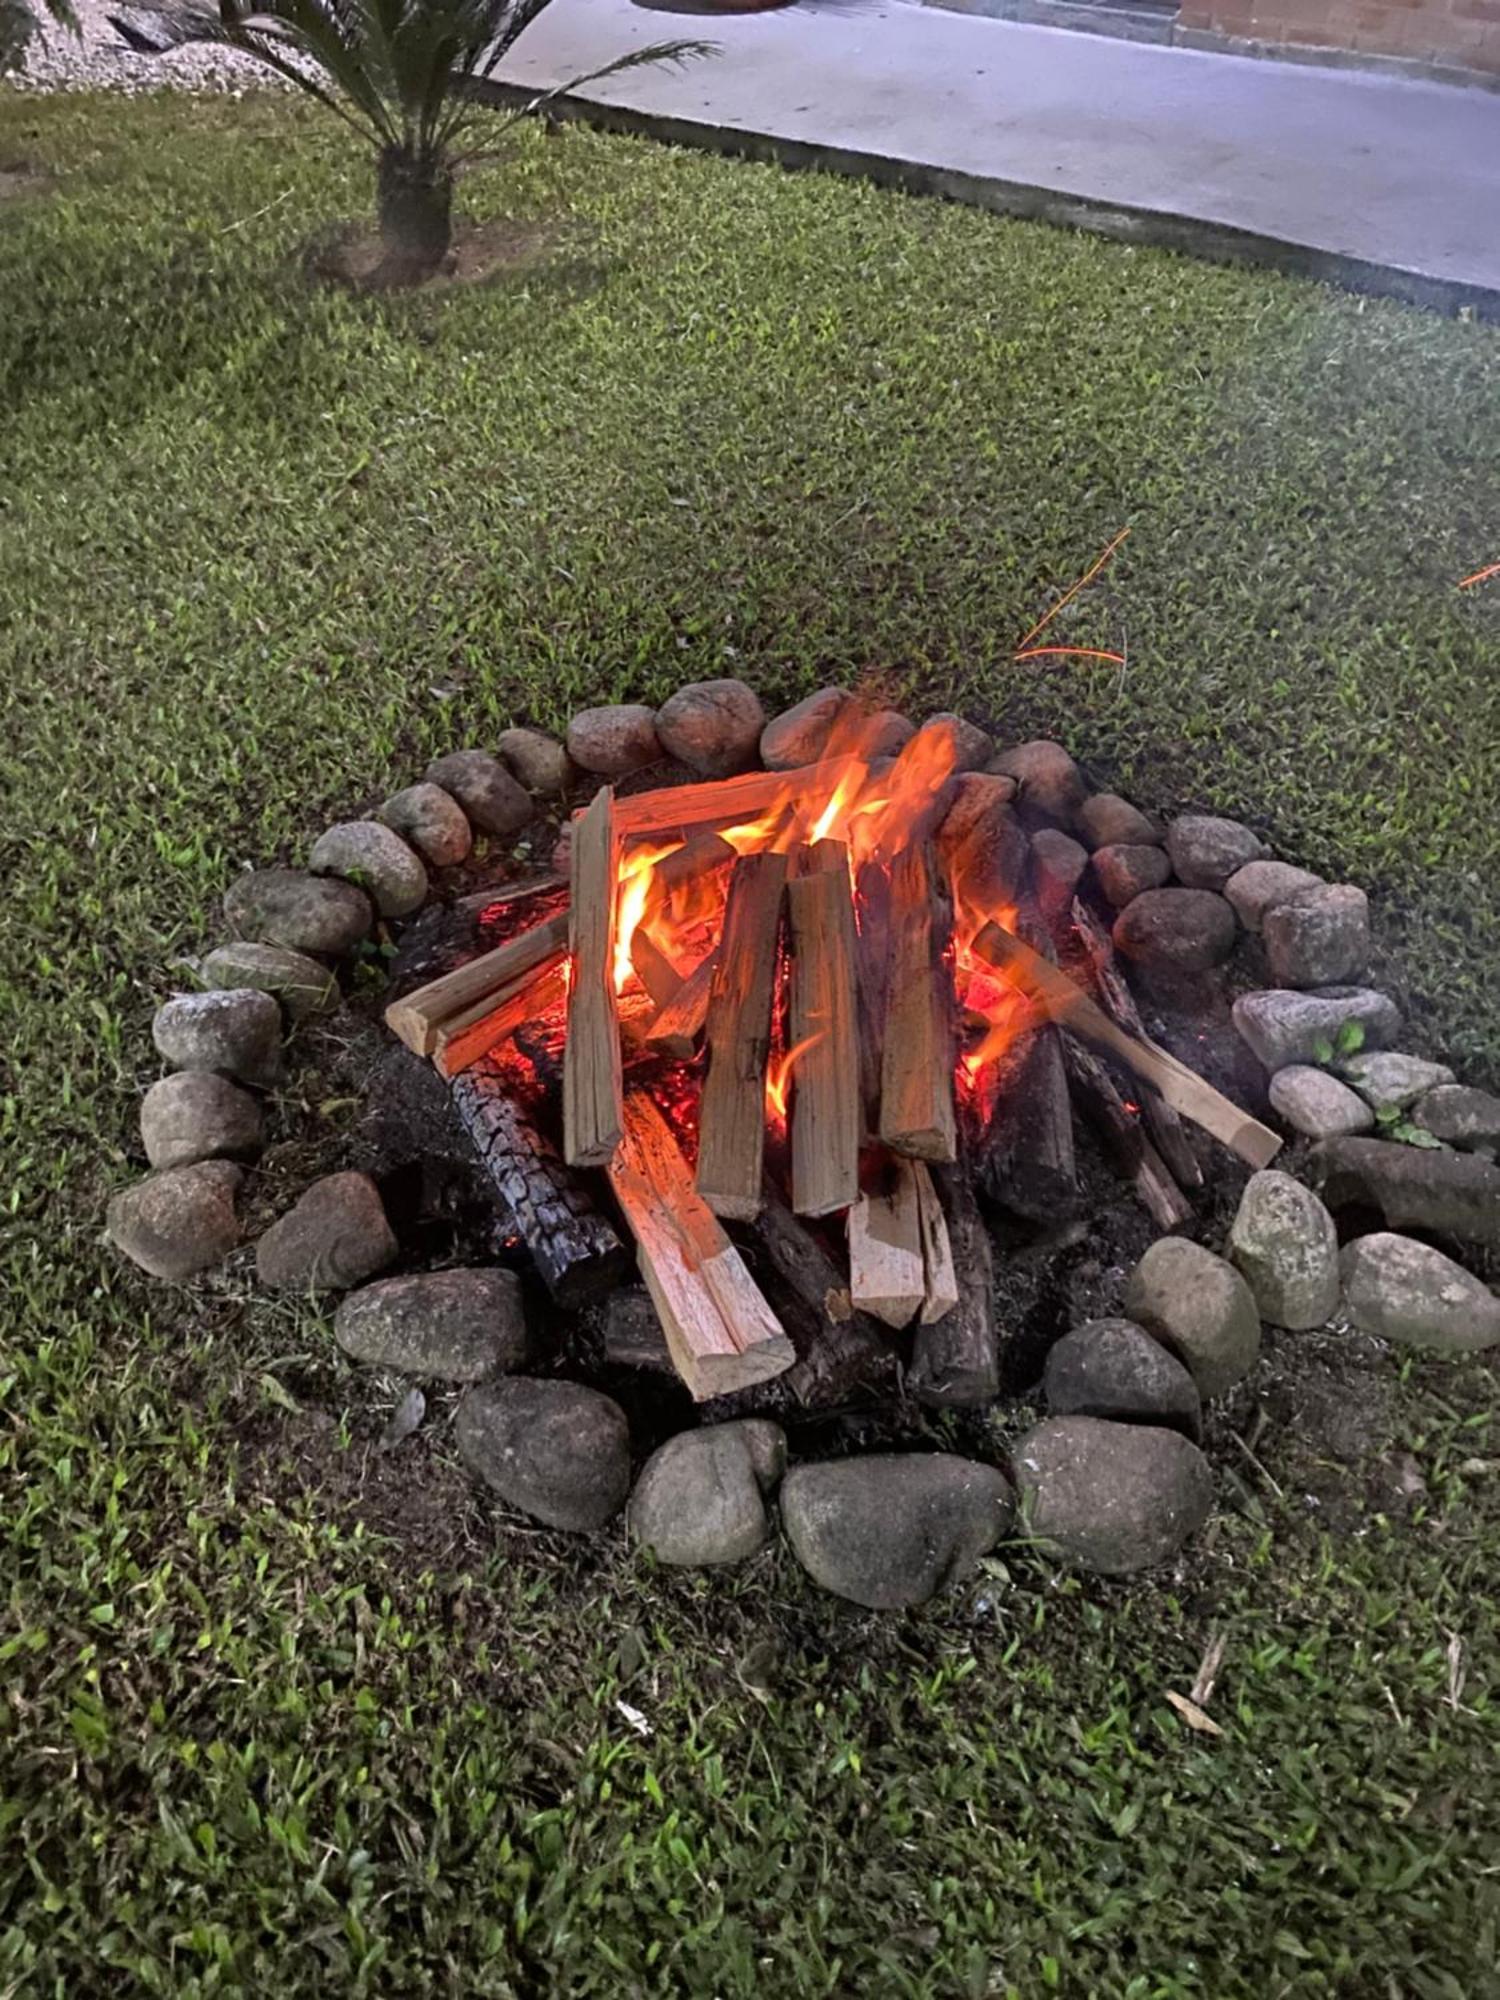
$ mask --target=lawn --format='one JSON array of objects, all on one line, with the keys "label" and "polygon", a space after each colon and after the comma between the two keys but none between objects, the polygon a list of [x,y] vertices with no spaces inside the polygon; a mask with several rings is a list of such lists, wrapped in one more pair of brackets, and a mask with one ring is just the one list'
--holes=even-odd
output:
[{"label": "lawn", "polygon": [[[1010,734],[1054,733],[1145,804],[1228,809],[1260,824],[1287,857],[1364,882],[1419,1044],[1495,1077],[1500,922],[1500,589],[1455,584],[1500,553],[1500,331],[833,182],[588,135],[532,133],[464,190],[470,212],[538,224],[532,254],[491,282],[380,304],[308,283],[300,256],[310,233],[367,207],[363,165],[331,126],[272,101],[38,100],[0,91],[0,165],[48,174],[0,203],[0,792],[6,865],[0,1511],[6,1545],[0,1745],[0,1993],[620,1995],[1333,1995],[1459,2000],[1500,1992],[1500,1791],[1494,1775],[1500,1456],[1489,1367],[1411,1365],[1309,1339],[1272,1353],[1253,1459],[1222,1433],[1223,1512],[1176,1574],[1105,1586],[1015,1552],[924,1615],[872,1619],[816,1594],[782,1550],[713,1578],[650,1574],[615,1535],[575,1544],[496,1517],[457,1477],[440,1412],[396,1462],[372,1456],[383,1392],[341,1365],[315,1312],[257,1301],[237,1273],[187,1292],[145,1287],[100,1242],[104,1194],[131,1176],[151,1014],[181,954],[212,940],[224,884],[506,723],[733,671],[776,699],[866,673],[921,706],[959,705]],[[1060,629],[1065,643],[1124,651],[1127,664],[1010,661],[1041,607],[1127,522],[1130,542]],[[1169,1708],[1214,1633],[1227,1639],[1214,1739],[1187,1734]],[[308,1060],[293,1072],[287,1115],[334,1128],[348,1114]],[[1298,1433],[1320,1399],[1360,1418]]]}]

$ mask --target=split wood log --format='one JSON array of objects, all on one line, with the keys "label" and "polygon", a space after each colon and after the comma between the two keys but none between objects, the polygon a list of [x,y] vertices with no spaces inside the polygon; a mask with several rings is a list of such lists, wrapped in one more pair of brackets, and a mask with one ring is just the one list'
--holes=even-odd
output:
[{"label": "split wood log", "polygon": [[919,1163],[901,1155],[882,1153],[869,1157],[863,1167],[860,1197],[849,1211],[848,1226],[851,1295],[856,1305],[896,1329],[907,1327],[926,1302],[927,1287],[918,1181]]},{"label": "split wood log", "polygon": [[932,1168],[925,1162],[918,1162],[914,1178],[917,1188],[921,1239],[923,1252],[925,1292],[920,1315],[921,1324],[928,1325],[940,1320],[958,1304],[960,1295],[952,1245],[944,1213],[934,1186]]},{"label": "split wood log", "polygon": [[652,1022],[646,1038],[651,1047],[676,1058],[686,1059],[692,1056],[706,1024],[718,953],[716,945],[679,986],[674,994],[660,1009]]},{"label": "split wood log", "polygon": [[439,1030],[432,1060],[439,1073],[450,1080],[497,1047],[520,1026],[566,1002],[567,980],[560,952],[507,989],[499,998],[485,1002],[477,1020],[466,1014],[453,1019]]},{"label": "split wood log", "polygon": [[1071,1098],[1060,1033],[1050,1022],[1022,1030],[997,1060],[992,1113],[988,1127],[975,1146],[972,1167],[975,1180],[989,1200],[1028,1221],[1049,1222],[1068,1217],[1077,1209],[1078,1193]]},{"label": "split wood log", "polygon": [[630,948],[632,967],[658,1013],[670,1001],[683,984],[682,978],[669,957],[640,924],[633,934]]},{"label": "split wood log", "polygon": [[716,832],[704,832],[693,836],[654,865],[649,886],[647,909],[650,914],[669,904],[685,891],[691,891],[734,862],[737,851]]},{"label": "split wood log", "polygon": [[951,905],[929,841],[903,849],[891,865],[891,964],[882,1056],[879,1135],[883,1144],[895,1152],[930,1161],[951,1162],[956,1158],[957,1140],[954,1094],[954,1036],[952,975],[947,960],[951,939]]},{"label": "split wood log", "polygon": [[485,1003],[532,970],[568,947],[569,913],[563,911],[394,1002],[385,1011],[386,1024],[415,1053],[430,1056],[437,1045],[439,1031],[463,1014],[482,1019]]},{"label": "split wood log", "polygon": [[620,798],[616,804],[616,827],[622,839],[700,830],[715,826],[730,827],[757,819],[786,802],[816,800],[821,807],[847,768],[847,760],[837,758],[783,772],[752,772],[725,779],[650,790]]},{"label": "split wood log", "polygon": [[471,893],[455,899],[449,907],[456,914],[479,917],[491,910],[506,908],[520,901],[567,889],[568,877],[557,873],[548,874],[520,882],[498,884],[491,888]]},{"label": "split wood log", "polygon": [[761,1207],[766,1119],[766,1071],[769,1056],[780,915],[787,865],[785,854],[761,853],[739,857],[732,872],[724,924],[710,995],[706,1031],[709,1064],[702,1091],[696,1188],[717,1215],[752,1220]]},{"label": "split wood log", "polygon": [[572,859],[569,947],[571,960],[567,1030],[563,1067],[564,1153],[570,1165],[605,1165],[611,1159],[623,1131],[622,1062],[613,970],[619,855],[613,820],[613,792],[605,785],[575,825]]},{"label": "split wood log", "polygon": [[791,1124],[793,1206],[800,1215],[821,1216],[849,1206],[857,1199],[862,1118],[855,982],[857,945],[847,847],[826,839],[797,852],[787,893],[792,942],[789,1043],[797,1051]]},{"label": "split wood log", "polygon": [[641,1273],[659,1314],[673,1361],[696,1401],[737,1391],[785,1372],[795,1360],[794,1347],[717,1219],[694,1190],[690,1171],[656,1103],[643,1091],[633,1091],[625,1103],[625,1134],[608,1168],[611,1186],[636,1242]]},{"label": "split wood log", "polygon": [[502,1234],[514,1234],[525,1245],[552,1299],[569,1310],[617,1285],[629,1270],[629,1254],[613,1228],[598,1211],[583,1181],[568,1169],[549,1142],[511,1098],[504,1073],[492,1057],[484,1057],[449,1082],[452,1102],[498,1203]]},{"label": "split wood log", "polygon": [[999,1346],[994,1317],[992,1246],[989,1229],[981,1216],[968,1181],[960,1170],[941,1166],[932,1170],[932,1180],[942,1202],[955,1277],[956,1302],[943,1317],[920,1324],[915,1333],[910,1380],[915,1395],[926,1404],[947,1407],[973,1406],[989,1402],[999,1393]]},{"label": "split wood log", "polygon": [[857,925],[856,973],[861,1094],[865,1132],[873,1135],[879,1126],[882,1052],[884,1046],[890,970],[890,881],[884,865],[869,860],[858,867],[856,875]]},{"label": "split wood log", "polygon": [[[1074,933],[1085,948],[1095,989],[1103,1008],[1120,1029],[1139,1038],[1147,1046],[1157,1047],[1147,1035],[1139,1009],[1117,957],[1109,932],[1082,899],[1074,898],[1071,914]],[[1188,1188],[1202,1187],[1204,1176],[1177,1111],[1163,1099],[1158,1090],[1142,1079],[1140,1090],[1142,1107],[1149,1134],[1178,1184]]]},{"label": "split wood log", "polygon": [[1265,1167],[1281,1148],[1282,1140],[1171,1055],[1116,1026],[1067,976],[1009,931],[992,922],[974,940],[975,953],[1010,977],[1044,1006],[1052,1018],[1098,1049],[1120,1060],[1138,1077],[1153,1085],[1174,1109],[1201,1126],[1254,1168]]},{"label": "split wood log", "polygon": [[1127,1105],[1102,1059],[1071,1033],[1063,1033],[1063,1044],[1070,1081],[1090,1120],[1116,1164],[1117,1171],[1127,1180],[1160,1229],[1167,1231],[1178,1229],[1193,1215],[1192,1207],[1146,1132],[1140,1116]]}]

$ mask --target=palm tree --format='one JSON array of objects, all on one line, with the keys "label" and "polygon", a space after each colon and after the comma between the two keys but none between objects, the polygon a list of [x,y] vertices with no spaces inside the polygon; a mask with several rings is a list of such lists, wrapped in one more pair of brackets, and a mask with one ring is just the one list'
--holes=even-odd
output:
[{"label": "palm tree", "polygon": [[[0,0],[0,76],[22,66],[27,48],[38,25],[36,13],[29,0]],[[70,0],[43,0],[44,10],[56,24],[77,35],[78,25]]]},{"label": "palm tree", "polygon": [[[439,268],[451,244],[454,171],[485,150],[472,140],[488,113],[474,86],[487,79],[550,0],[260,0],[252,9],[235,0],[220,0],[217,17],[186,4],[163,20],[171,42],[210,41],[229,44],[257,59],[340,117],[371,146],[376,156],[377,204],[383,252],[376,283],[416,283]],[[538,97],[501,122],[508,123],[578,86],[639,65],[682,61],[714,52],[714,44],[673,40],[644,47]]]}]

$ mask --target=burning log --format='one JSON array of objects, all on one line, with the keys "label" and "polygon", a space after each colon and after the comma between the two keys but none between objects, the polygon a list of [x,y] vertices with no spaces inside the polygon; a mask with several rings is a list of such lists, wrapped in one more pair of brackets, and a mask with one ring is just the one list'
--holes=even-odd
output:
[{"label": "burning log", "polygon": [[856,870],[857,926],[856,972],[860,1085],[865,1131],[874,1133],[879,1123],[882,1058],[885,1036],[890,968],[890,886],[886,870],[879,862],[865,862]]},{"label": "burning log", "polygon": [[572,965],[563,1071],[564,1149],[569,1165],[605,1165],[612,1157],[623,1130],[621,1047],[615,999],[613,960],[619,853],[612,813],[613,791],[605,785],[576,824],[573,846],[569,944]]},{"label": "burning log", "polygon": [[974,951],[1042,1004],[1053,1019],[1125,1064],[1135,1075],[1154,1086],[1175,1110],[1199,1125],[1253,1167],[1265,1167],[1281,1148],[1282,1140],[1170,1054],[1116,1026],[1064,973],[1000,925],[991,923],[975,938]]},{"label": "burning log", "polygon": [[790,1042],[798,1054],[791,1128],[793,1205],[799,1214],[819,1216],[850,1206],[857,1198],[862,1123],[855,987],[856,939],[847,847],[826,839],[799,851],[799,867],[787,886],[794,955],[791,974]]},{"label": "burning log", "polygon": [[729,827],[754,820],[786,800],[822,799],[829,793],[845,769],[845,759],[832,759],[784,772],[753,772],[726,779],[653,790],[618,799],[616,806],[616,828],[622,839],[695,831],[716,825]]},{"label": "burning log", "polygon": [[670,903],[683,891],[694,889],[707,878],[732,865],[736,857],[736,849],[715,832],[705,832],[694,836],[656,863],[652,872],[650,912]]},{"label": "burning log", "polygon": [[1071,1096],[1061,1038],[1056,1028],[1049,1023],[1021,1031],[999,1059],[993,1116],[973,1155],[973,1175],[988,1198],[999,1206],[1028,1220],[1047,1223],[1074,1213],[1078,1196]]},{"label": "burning log", "polygon": [[679,985],[671,998],[660,1008],[647,1035],[648,1045],[664,1053],[683,1060],[692,1056],[706,1024],[718,953],[716,946]]},{"label": "burning log", "polygon": [[598,1212],[582,1181],[572,1173],[510,1096],[503,1073],[491,1058],[483,1058],[450,1081],[451,1100],[499,1203],[502,1223],[522,1241],[556,1304],[571,1309],[618,1284],[629,1269],[628,1253],[614,1229]]},{"label": "burning log", "polygon": [[651,1001],[659,1011],[667,1005],[684,983],[668,956],[642,926],[638,926],[632,936],[630,950],[632,967]]},{"label": "burning log", "polygon": [[534,971],[482,1004],[476,1020],[467,1012],[439,1028],[432,1061],[444,1078],[452,1079],[496,1047],[522,1025],[566,1001],[567,983],[561,952],[556,953]]},{"label": "burning log", "polygon": [[696,1182],[699,1193],[718,1215],[752,1220],[761,1207],[766,1113],[766,1072],[769,1053],[780,912],[787,867],[785,855],[767,852],[739,857],[732,873],[722,936],[714,973],[707,1018],[708,1068],[701,1099],[700,1140]]},{"label": "burning log", "polygon": [[[1087,953],[1096,991],[1105,1010],[1121,1030],[1139,1038],[1142,1043],[1151,1047],[1137,1004],[1120,967],[1108,932],[1081,898],[1073,900],[1072,924]],[[1142,1106],[1147,1128],[1161,1156],[1178,1183],[1189,1188],[1202,1187],[1203,1174],[1177,1111],[1149,1084],[1141,1084]]]},{"label": "burning log", "polygon": [[906,1327],[927,1302],[927,1284],[918,1175],[926,1172],[924,1164],[896,1154],[879,1154],[864,1167],[860,1196],[849,1212],[848,1231],[852,1299],[856,1305],[897,1330]]},{"label": "burning log", "polygon": [[950,1168],[938,1167],[932,1177],[943,1203],[952,1267],[956,1275],[955,1303],[942,1317],[919,1324],[915,1336],[910,1380],[917,1398],[924,1403],[945,1407],[978,1405],[990,1401],[999,1390],[998,1339],[994,1322],[992,1249],[989,1232],[964,1176]]},{"label": "burning log", "polygon": [[478,918],[492,911],[509,907],[515,903],[559,891],[567,891],[569,878],[557,872],[516,883],[504,883],[456,898],[450,907],[455,914]]},{"label": "burning log", "polygon": [[953,991],[948,956],[951,938],[952,910],[929,841],[904,848],[891,866],[891,965],[883,1043],[879,1131],[882,1142],[895,1152],[930,1161],[952,1162],[957,1142],[953,1081],[954,1059]]},{"label": "burning log", "polygon": [[733,1393],[785,1372],[795,1360],[794,1348],[722,1227],[694,1189],[690,1171],[661,1113],[646,1092],[634,1091],[626,1101],[624,1137],[608,1168],[611,1185],[636,1242],[641,1272],[659,1315],[675,1365],[695,1400]]},{"label": "burning log", "polygon": [[568,946],[569,916],[565,910],[420,988],[386,1008],[386,1024],[415,1054],[432,1055],[442,1029],[473,1025],[508,988],[550,958],[555,958]]}]

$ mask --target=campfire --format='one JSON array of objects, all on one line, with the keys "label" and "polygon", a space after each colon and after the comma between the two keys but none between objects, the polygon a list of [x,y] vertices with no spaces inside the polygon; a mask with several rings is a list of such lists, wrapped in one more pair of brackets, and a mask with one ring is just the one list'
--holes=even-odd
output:
[{"label": "campfire", "polygon": [[[484,1166],[554,1299],[570,1308],[618,1284],[630,1261],[592,1177],[602,1175],[625,1223],[676,1369],[697,1400],[731,1394],[795,1370],[806,1379],[876,1345],[870,1326],[911,1334],[909,1380],[925,1401],[976,1404],[999,1388],[988,1229],[978,1216],[978,1194],[1041,1222],[1066,1214],[1076,1198],[1075,1104],[1161,1229],[1181,1225],[1203,1175],[1182,1123],[1188,1118],[1256,1167],[1273,1157],[1280,1140],[1147,1037],[1106,928],[1072,886],[1035,881],[1009,778],[964,769],[959,725],[937,717],[892,757],[880,754],[878,721],[843,719],[816,764],[617,796],[607,784],[573,820],[569,877],[554,875],[486,898],[479,923],[486,950],[391,1004],[387,1024],[444,1076]],[[761,1269],[801,1323],[773,1305]]]}]

